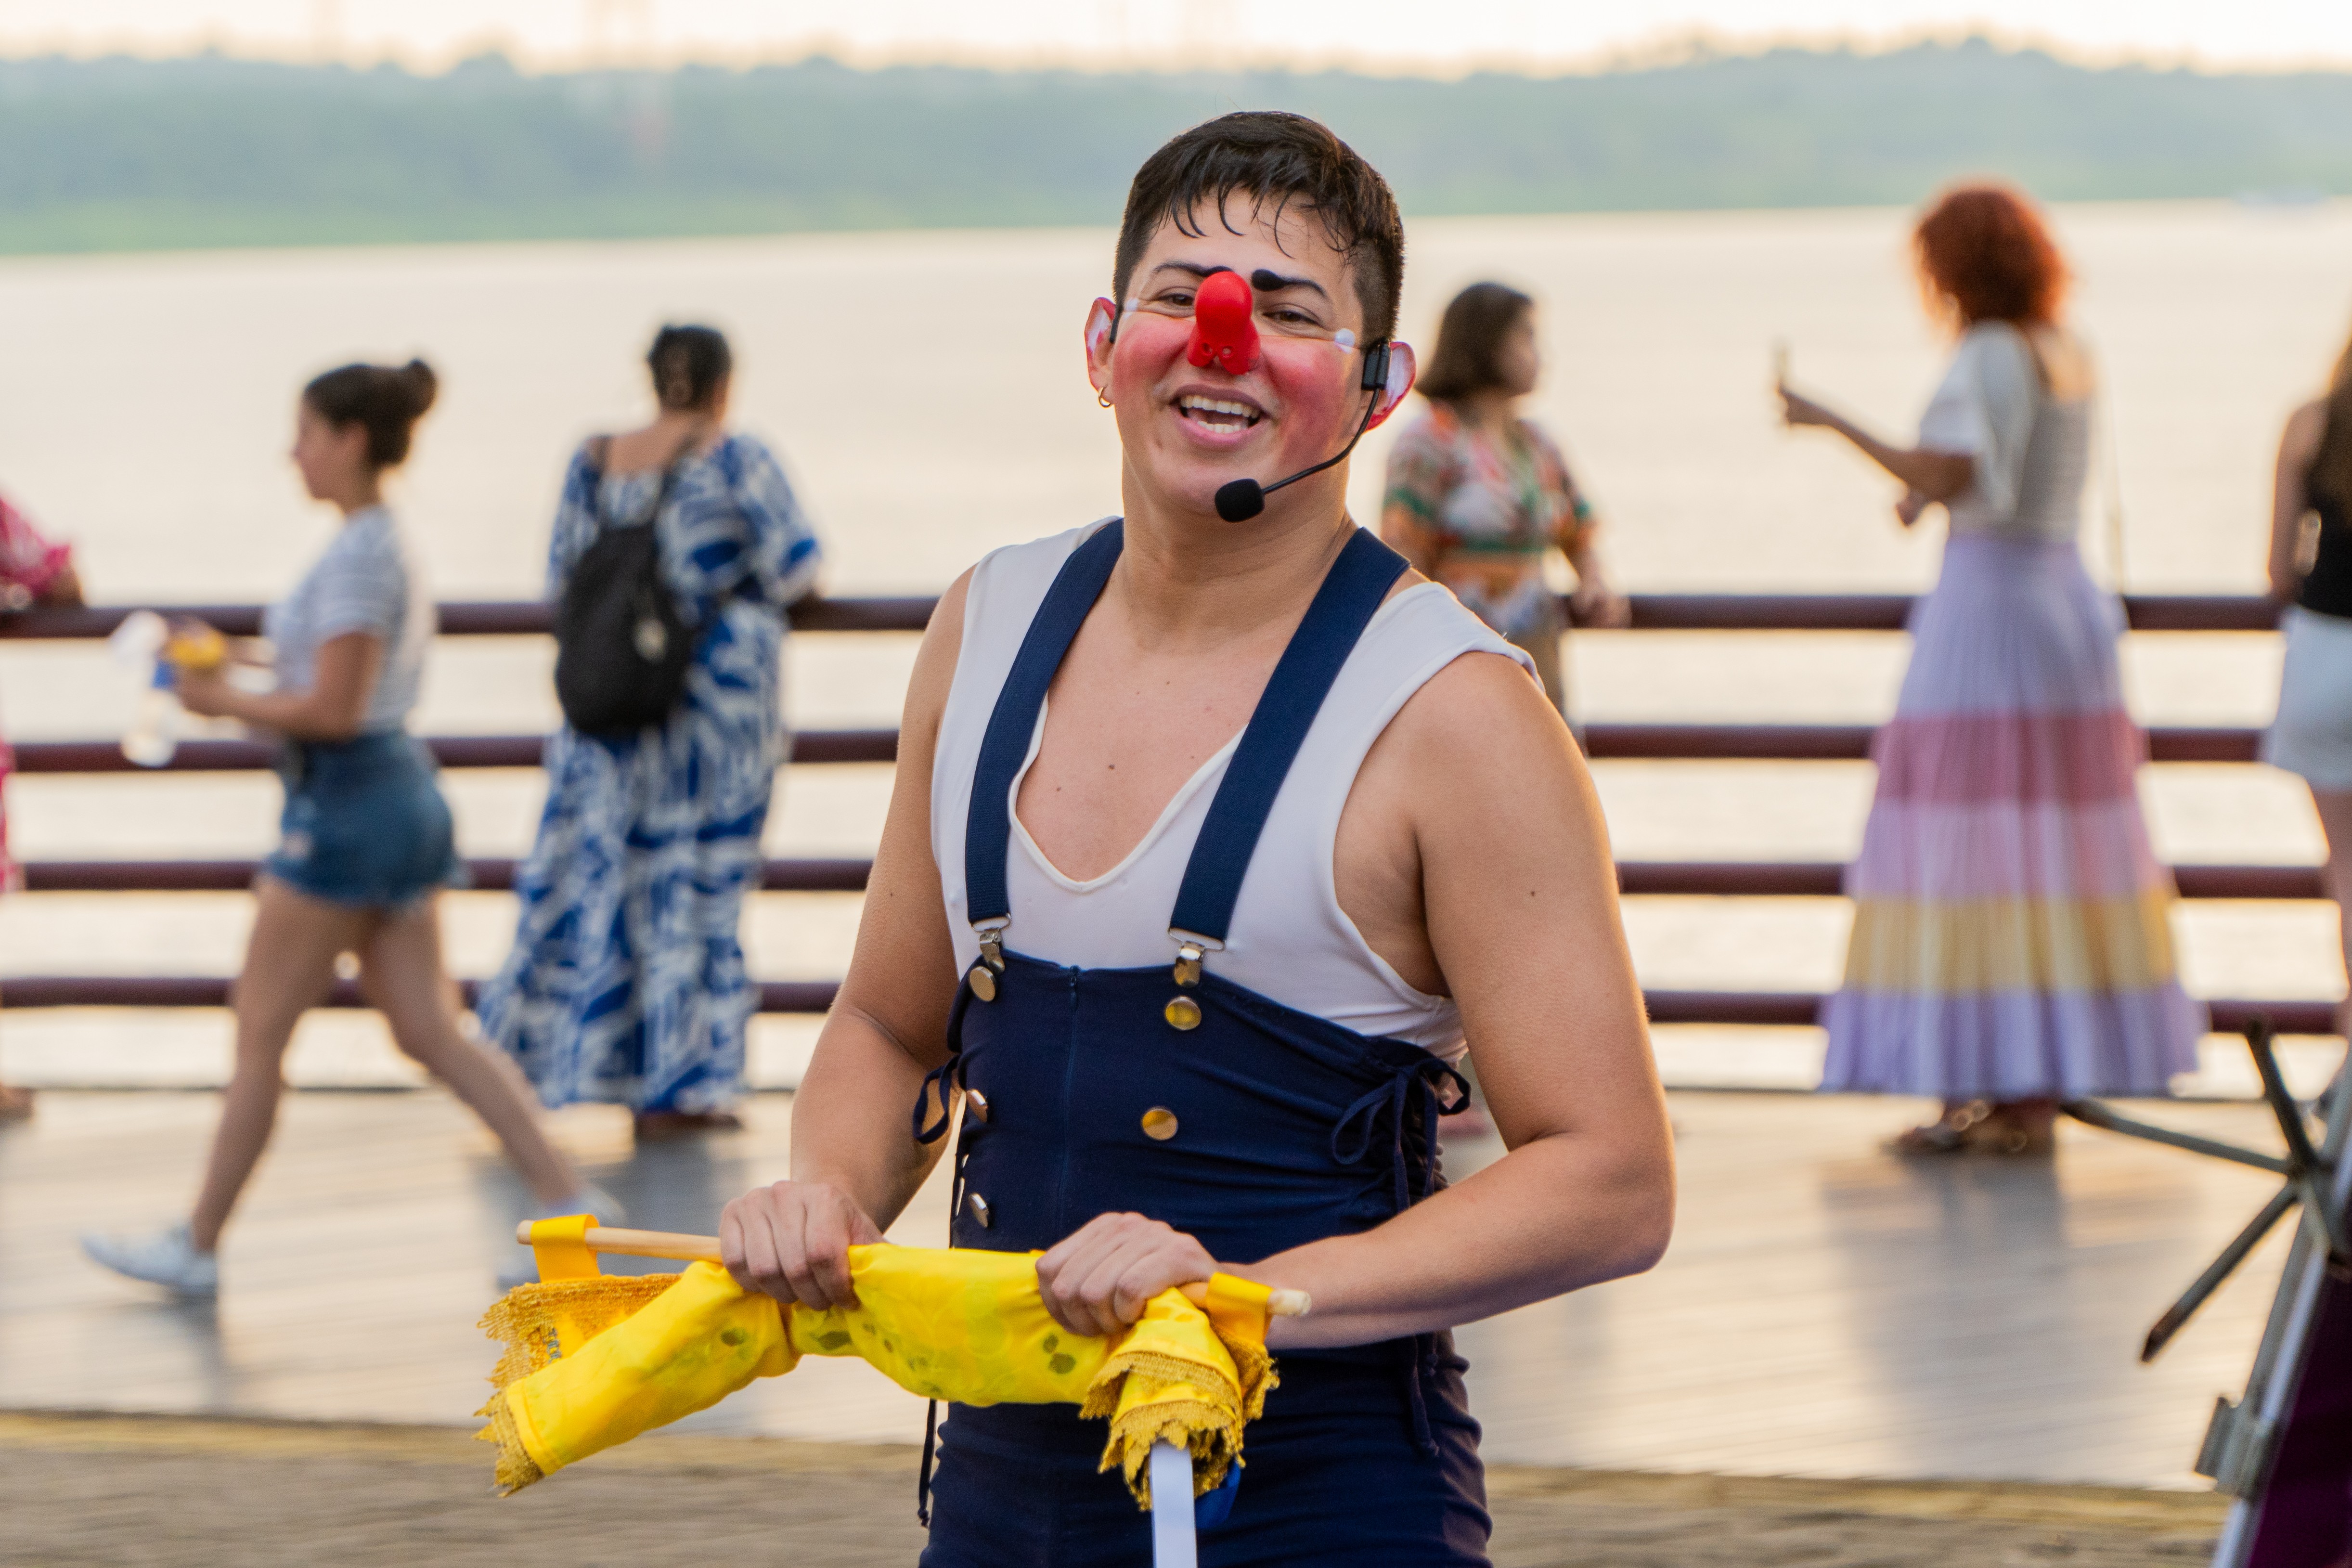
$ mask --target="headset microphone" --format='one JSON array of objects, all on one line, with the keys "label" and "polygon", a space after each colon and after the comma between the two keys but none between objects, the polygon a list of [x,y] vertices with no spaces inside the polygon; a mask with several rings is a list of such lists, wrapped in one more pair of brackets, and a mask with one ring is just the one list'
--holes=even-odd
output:
[{"label": "headset microphone", "polygon": [[1251,478],[1230,481],[1215,491],[1214,505],[1219,517],[1227,522],[1241,522],[1255,518],[1264,510],[1267,495],[1333,467],[1347,459],[1370,426],[1388,382],[1391,345],[1386,342],[1366,347],[1360,389],[1375,393],[1358,429],[1339,454],[1266,486]]}]

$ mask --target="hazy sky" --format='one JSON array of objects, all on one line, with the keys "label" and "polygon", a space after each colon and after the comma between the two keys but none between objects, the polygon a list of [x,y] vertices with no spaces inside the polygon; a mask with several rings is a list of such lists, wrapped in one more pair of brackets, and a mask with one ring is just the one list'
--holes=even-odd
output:
[{"label": "hazy sky", "polygon": [[1556,0],[0,0],[0,53],[177,52],[211,43],[238,53],[376,59],[390,55],[429,67],[493,46],[545,68],[605,60],[792,56],[821,47],[858,58],[1050,58],[1087,63],[1192,63],[1218,60],[1344,61],[1411,70],[1500,62],[1521,68],[1576,65],[1703,32],[1739,45],[1770,38],[1893,40],[1923,31],[1987,30],[2100,58],[2125,54],[2214,64],[2352,63],[2352,5],[2341,0],[1616,0],[1606,5]]},{"label": "hazy sky", "polygon": [[1493,64],[1569,67],[1702,33],[1741,46],[1778,37],[1888,42],[1916,34],[1985,30],[2098,58],[2124,54],[2218,64],[2352,64],[2352,4],[2317,0],[1615,0],[1606,6],[1553,0],[0,0],[0,53],[181,52],[210,43],[240,54],[403,59],[431,67],[495,46],[540,67],[628,58],[789,57],[820,47],[857,58],[1054,58],[1083,64],[1186,64],[1190,61],[1348,61],[1405,70]]}]

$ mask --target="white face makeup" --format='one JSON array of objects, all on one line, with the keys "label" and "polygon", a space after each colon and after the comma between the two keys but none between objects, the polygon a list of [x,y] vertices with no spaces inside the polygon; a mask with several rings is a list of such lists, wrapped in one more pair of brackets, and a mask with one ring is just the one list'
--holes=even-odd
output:
[{"label": "white face makeup", "polygon": [[[1297,270],[1283,271],[1263,267],[1246,270],[1228,264],[1209,265],[1176,258],[1153,270],[1162,273],[1150,293],[1130,295],[1127,313],[1145,312],[1172,320],[1192,321],[1199,285],[1213,270],[1233,270],[1251,283],[1255,307],[1255,323],[1261,334],[1296,340],[1344,341],[1351,348],[1357,340],[1353,328],[1332,324],[1338,313],[1322,280]],[[1348,285],[1353,307],[1351,280]]]}]

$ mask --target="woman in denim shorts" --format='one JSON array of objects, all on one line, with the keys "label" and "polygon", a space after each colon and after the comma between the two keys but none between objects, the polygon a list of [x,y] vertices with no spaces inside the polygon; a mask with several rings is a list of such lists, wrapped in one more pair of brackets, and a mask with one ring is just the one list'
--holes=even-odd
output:
[{"label": "woman in denim shorts", "polygon": [[[2352,970],[2352,344],[2347,344],[2336,363],[2326,394],[2299,407],[2286,422],[2276,465],[2268,573],[2273,598],[2281,603],[2284,653],[2276,717],[2263,740],[2262,760],[2298,775],[2307,784],[2326,844],[2323,885],[2342,911],[2341,937],[2347,970]],[[2352,1028],[2352,1000],[2338,1008],[2337,1029]]]},{"label": "woman in denim shorts", "polygon": [[404,726],[417,698],[436,612],[381,489],[383,474],[406,458],[414,425],[435,400],[436,375],[420,361],[398,369],[357,363],[324,373],[303,390],[292,456],[311,498],[336,506],[343,526],[290,595],[272,609],[265,626],[274,648],[275,690],[248,692],[215,672],[182,672],[179,697],[192,712],[235,718],[281,737],[286,797],[279,844],[262,868],[246,963],[235,986],[237,1057],[203,1185],[190,1219],[138,1237],[85,1237],[85,1249],[106,1268],[195,1297],[216,1293],[219,1236],[269,1136],[282,1085],[281,1060],[299,1016],[329,991],[341,955],[357,955],[362,994],[383,1013],[400,1048],[455,1091],[501,1139],[547,1214],[617,1212],[546,1138],[517,1070],[462,1032],[442,958],[436,894],[463,878],[430,756]]}]

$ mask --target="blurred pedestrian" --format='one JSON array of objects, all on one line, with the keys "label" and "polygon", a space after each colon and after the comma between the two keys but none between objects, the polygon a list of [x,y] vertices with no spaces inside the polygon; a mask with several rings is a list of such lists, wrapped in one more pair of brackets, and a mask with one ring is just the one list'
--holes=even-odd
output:
[{"label": "blurred pedestrian", "polygon": [[1401,433],[1390,454],[1381,535],[1423,574],[1445,584],[1486,624],[1532,657],[1552,704],[1567,715],[1568,700],[1560,643],[1567,621],[1545,578],[1545,559],[1558,549],[1576,574],[1575,610],[1582,624],[1612,627],[1627,624],[1627,605],[1609,585],[1598,548],[1599,521],[1554,442],[1520,411],[1538,384],[1541,363],[1535,300],[1500,283],[1482,281],[1460,291],[1443,312],[1435,349],[1417,388],[1430,401],[1427,411]]},{"label": "blurred pedestrian", "polygon": [[616,732],[584,732],[568,720],[546,748],[549,791],[533,852],[516,879],[521,908],[513,952],[478,1005],[485,1033],[519,1060],[547,1104],[614,1101],[632,1108],[637,1135],[649,1138],[736,1127],[749,1019],[758,1002],[738,938],[742,898],[759,883],[761,837],[788,740],[779,695],[786,608],[814,585],[820,546],[773,454],[757,437],[726,429],[733,359],[724,337],[705,326],[664,327],[647,354],[657,411],[646,426],[583,444],[564,478],[551,550],[551,595],[559,601],[590,553],[612,531],[651,524],[660,579],[691,642],[691,660],[665,718]]},{"label": "blurred pedestrian", "polygon": [[512,1066],[461,1032],[456,990],[444,967],[436,894],[462,879],[448,812],[425,750],[404,728],[420,689],[436,613],[404,533],[382,498],[382,477],[407,456],[414,425],[436,400],[436,376],[421,361],[398,368],[350,364],[314,378],[299,397],[293,458],[311,498],[335,506],[344,520],[334,539],[265,625],[274,653],[274,690],[252,692],[216,671],[180,673],[179,698],[192,712],[237,719],[283,738],[284,809],[278,847],[264,864],[244,968],[234,984],[237,1055],[202,1188],[191,1219],[139,1237],[84,1237],[85,1250],[106,1268],[194,1297],[215,1294],[219,1237],[271,1133],[282,1088],[282,1058],[299,1019],[331,988],[341,955],[357,955],[361,993],[382,1012],[399,1047],[447,1086],[499,1135],[548,1215],[618,1212],[549,1140]]},{"label": "blurred pedestrian", "polygon": [[[2263,759],[2302,777],[2309,787],[2326,842],[2326,887],[2342,911],[2352,907],[2352,344],[2348,344],[2336,364],[2328,393],[2301,406],[2287,420],[2277,461],[2268,573],[2272,595],[2282,603],[2285,654],[2276,717],[2263,742]],[[2347,971],[2352,973],[2352,922],[2343,922]],[[2352,1026],[2352,1001],[2338,1010],[2338,1031]]]},{"label": "blurred pedestrian", "polygon": [[[47,540],[23,512],[0,497],[0,613],[11,613],[38,605],[74,606],[83,603],[83,596],[70,546]],[[14,759],[4,736],[0,736],[0,894],[17,886],[16,868],[9,857],[5,787]],[[0,1123],[26,1119],[33,1112],[33,1092],[0,1082]]]},{"label": "blurred pedestrian", "polygon": [[1845,879],[1855,910],[1843,986],[1827,1005],[1824,1089],[1897,1092],[1938,1098],[1943,1114],[1895,1141],[1900,1152],[2048,1152],[2059,1101],[2088,1095],[2161,1096],[2173,1075],[2193,1069],[2202,1016],[2178,985],[2169,929],[2170,876],[2154,858],[2134,788],[2146,742],[2123,705],[2116,644],[2124,627],[2117,602],[2089,581],[2075,545],[2092,438],[2093,361],[2061,319],[2066,268],[2034,207],[2008,188],[1978,184],[1947,192],[1919,221],[1914,240],[1924,288],[1959,341],[1912,447],[1892,446],[1782,384],[1786,422],[1832,429],[1905,485],[1895,516],[1907,528],[1931,505],[1944,505],[1951,524],[1939,582],[1912,614],[1913,655],[1893,718],[1873,742],[1878,779],[1860,854]]}]

